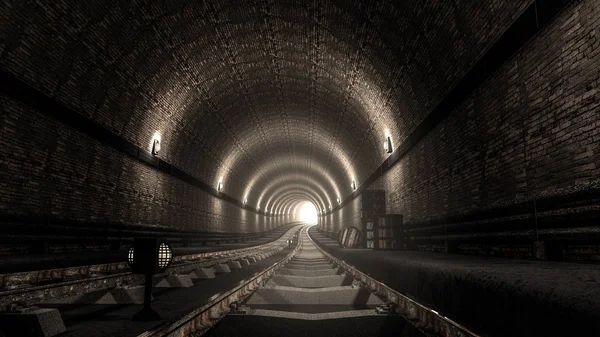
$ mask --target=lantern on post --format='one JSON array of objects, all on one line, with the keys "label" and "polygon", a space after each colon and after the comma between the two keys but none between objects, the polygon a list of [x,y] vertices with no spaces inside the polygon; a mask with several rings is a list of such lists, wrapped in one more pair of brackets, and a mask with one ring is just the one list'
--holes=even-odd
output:
[{"label": "lantern on post", "polygon": [[128,263],[134,274],[145,274],[144,304],[144,308],[133,316],[133,321],[152,321],[161,319],[159,314],[151,308],[152,286],[152,275],[163,272],[170,264],[173,256],[171,247],[165,242],[158,238],[136,238],[134,242],[134,246],[129,249],[128,256]]}]

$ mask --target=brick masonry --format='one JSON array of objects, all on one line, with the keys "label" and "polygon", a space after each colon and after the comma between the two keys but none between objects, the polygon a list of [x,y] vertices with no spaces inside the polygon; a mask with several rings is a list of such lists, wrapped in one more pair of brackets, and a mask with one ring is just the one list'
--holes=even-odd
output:
[{"label": "brick masonry", "polygon": [[[291,10],[273,4],[256,6],[256,12],[238,13],[229,3],[210,8],[118,5],[114,8],[74,5],[63,0],[46,4],[14,3],[0,15],[4,43],[0,45],[0,66],[5,70],[139,146],[149,149],[153,131],[163,130],[163,159],[210,184],[224,173],[230,194],[242,201],[247,181],[260,176],[254,190],[287,185],[292,177],[272,181],[279,171],[295,178],[296,168],[281,163],[306,164],[305,177],[324,188],[309,192],[333,201],[339,186],[341,197],[349,194],[350,168],[359,183],[385,158],[379,137],[388,127],[395,140],[404,138],[531,1],[462,2],[458,7],[446,2],[407,2],[400,7],[344,5],[341,1]],[[387,190],[389,212],[404,214],[406,222],[417,227],[460,214],[531,200],[533,196],[590,188],[598,179],[598,103],[597,0],[576,1],[409,153],[377,183]],[[7,214],[40,214],[73,219],[130,223],[223,231],[270,227],[241,210],[121,155],[30,112],[3,97],[3,138],[4,147],[2,213]],[[360,210],[355,200],[326,221],[332,231],[357,222]],[[273,61],[260,53],[266,49],[294,62]],[[171,28],[192,22],[199,24],[179,35]],[[249,14],[266,19],[264,27],[245,20]],[[218,12],[236,19],[224,24]],[[307,92],[314,102],[296,93]],[[140,24],[140,16],[152,29]],[[363,28],[386,27],[382,31]],[[272,41],[286,41],[287,47]],[[253,61],[242,67],[246,58]]]},{"label": "brick masonry", "polygon": [[0,101],[2,115],[0,121],[3,142],[0,148],[0,190],[0,212],[4,216],[39,216],[85,223],[119,223],[193,231],[230,232],[256,232],[271,229],[284,222],[245,210],[157,170],[106,146],[49,118],[2,94]]},{"label": "brick masonry", "polygon": [[[556,17],[551,23],[529,42],[446,119],[435,128],[375,184],[383,184],[387,192],[387,212],[404,214],[405,223],[409,226],[426,226],[443,223],[445,219],[471,213],[525,203],[533,206],[532,200],[567,195],[576,191],[596,191],[600,185],[600,42],[598,35],[600,24],[600,0],[575,1]],[[575,206],[553,211],[547,216],[559,216],[564,213],[573,213],[580,220],[598,213],[598,204],[580,210]],[[336,217],[343,219],[357,219],[357,209],[349,204]],[[533,213],[525,229],[534,229],[535,223]],[[579,221],[567,221],[560,226],[577,226]],[[342,221],[334,226],[336,230],[349,223]]]},{"label": "brick masonry", "polygon": [[383,179],[387,192],[388,211],[403,213],[408,221],[420,221],[513,203],[519,199],[564,193],[567,188],[588,188],[600,181],[600,41],[597,36],[600,25],[600,1],[581,1],[565,10],[553,23],[523,49],[421,142]]},{"label": "brick masonry", "polygon": [[224,175],[228,194],[241,201],[250,189],[249,203],[255,207],[261,192],[265,201],[277,192],[270,184],[286,185],[297,177],[316,182],[322,189],[313,189],[311,193],[331,202],[338,196],[344,198],[351,193],[350,180],[363,181],[387,157],[380,147],[387,131],[397,140],[403,138],[531,1],[527,0],[449,1],[339,1],[291,2],[239,0],[194,2],[190,1],[160,3],[155,1],[98,3],[58,0],[47,2],[7,1],[1,15],[0,65],[3,70],[26,82],[138,146],[149,150],[154,132],[160,131],[163,141],[161,158],[212,186]]}]

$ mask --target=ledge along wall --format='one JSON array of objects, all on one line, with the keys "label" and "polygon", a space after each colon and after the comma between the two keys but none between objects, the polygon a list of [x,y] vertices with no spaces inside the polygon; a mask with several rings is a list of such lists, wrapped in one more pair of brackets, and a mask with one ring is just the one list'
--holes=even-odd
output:
[{"label": "ledge along wall", "polygon": [[35,109],[24,102],[2,92],[0,96],[1,115],[0,122],[2,145],[0,149],[0,217],[11,222],[51,221],[55,223],[78,223],[100,227],[108,224],[189,231],[238,233],[243,232],[263,232],[296,219],[289,217],[272,217],[257,213],[218,197],[140,160],[117,150]]},{"label": "ledge along wall", "polygon": [[[537,254],[531,248],[532,242],[541,241],[557,246],[545,248],[558,255],[557,259],[588,260],[600,256],[595,229],[600,218],[600,67],[600,0],[572,2],[510,57],[459,104],[406,152],[383,174],[365,188],[385,188],[387,213],[403,214],[405,227],[415,243],[415,249],[532,258]],[[321,229],[331,233],[360,221],[359,197],[321,219]]]}]

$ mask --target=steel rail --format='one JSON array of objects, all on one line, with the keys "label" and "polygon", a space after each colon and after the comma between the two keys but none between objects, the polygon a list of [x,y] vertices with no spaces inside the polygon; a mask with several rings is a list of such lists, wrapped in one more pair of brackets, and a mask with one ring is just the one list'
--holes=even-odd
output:
[{"label": "steel rail", "polygon": [[312,238],[308,232],[309,241],[310,240],[326,257],[346,273],[352,276],[361,286],[382,297],[390,304],[395,312],[406,319],[419,329],[427,334],[445,337],[480,337],[480,336],[454,321],[423,305],[413,300],[379,281],[360,271],[355,267],[335,257],[327,252],[316,243]]},{"label": "steel rail", "polygon": [[[212,297],[207,304],[174,321],[165,323],[153,329],[138,335],[137,337],[197,337],[203,334],[231,311],[231,305],[234,303],[240,303],[268,281],[274,273],[281,269],[301,248],[303,244],[300,239],[294,250],[285,257],[265,270],[248,279],[241,282],[239,286],[222,294],[218,294]],[[299,230],[308,230],[306,226]]]},{"label": "steel rail", "polygon": [[[39,271],[48,275],[56,275],[59,271],[61,278],[65,276],[65,269],[73,275],[87,275],[88,277],[76,280],[64,281],[44,285],[21,287],[0,292],[0,312],[7,311],[14,304],[29,306],[46,302],[51,299],[63,298],[113,288],[124,285],[139,284],[143,283],[143,276],[134,274],[128,271],[129,267],[126,262],[112,264],[76,267],[55,270]],[[262,245],[223,251],[211,252],[174,257],[174,261],[178,262],[170,267],[163,273],[156,276],[162,276],[180,273],[187,273],[199,268],[206,268],[220,263],[224,263],[253,255],[267,253],[284,245],[286,234],[295,229],[296,225],[274,241]],[[93,271],[99,273],[113,271],[110,275],[94,275]]]},{"label": "steel rail", "polygon": [[[128,271],[130,266],[124,261],[120,262],[60,268],[32,271],[0,274],[0,287],[18,286],[22,284],[30,284],[51,281],[68,277],[78,277],[93,274],[119,273]],[[217,256],[241,252],[265,245],[261,245],[229,250],[182,255],[173,257],[173,264],[185,261],[190,261],[202,259],[213,258]],[[125,252],[123,255],[125,261]],[[273,241],[266,244],[275,242]]]}]

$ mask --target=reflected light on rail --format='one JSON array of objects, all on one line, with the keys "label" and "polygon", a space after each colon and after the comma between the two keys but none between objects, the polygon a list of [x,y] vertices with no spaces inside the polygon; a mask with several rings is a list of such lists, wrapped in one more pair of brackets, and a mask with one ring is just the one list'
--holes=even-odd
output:
[{"label": "reflected light on rail", "polygon": [[316,224],[318,220],[318,217],[317,210],[314,205],[310,202],[305,202],[301,207],[299,210],[299,217],[300,221],[312,223],[310,224]]}]

